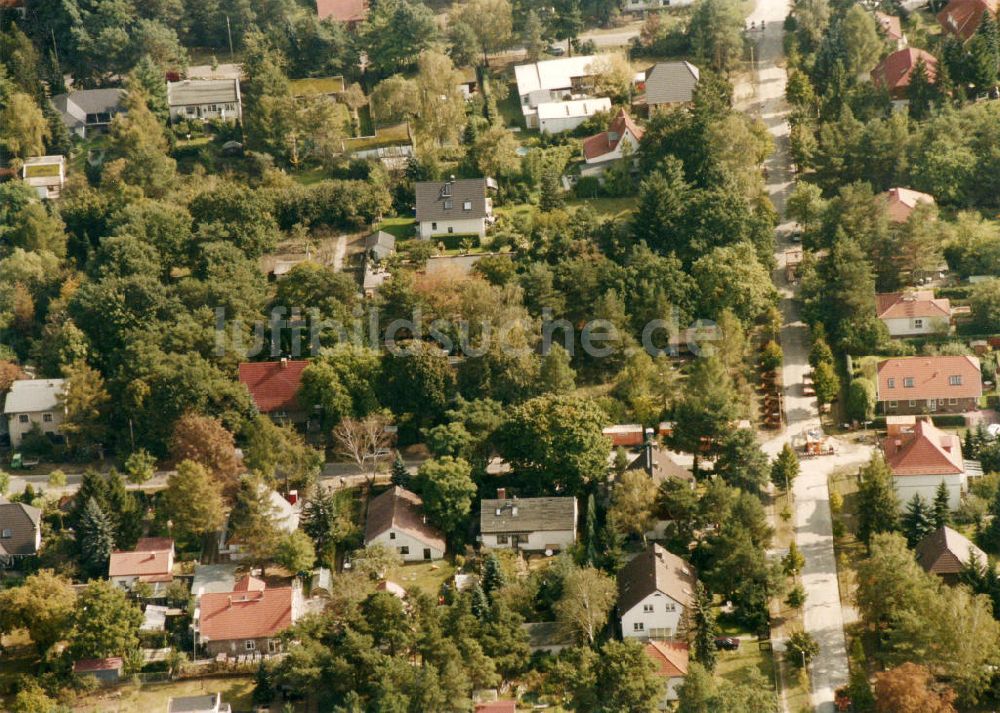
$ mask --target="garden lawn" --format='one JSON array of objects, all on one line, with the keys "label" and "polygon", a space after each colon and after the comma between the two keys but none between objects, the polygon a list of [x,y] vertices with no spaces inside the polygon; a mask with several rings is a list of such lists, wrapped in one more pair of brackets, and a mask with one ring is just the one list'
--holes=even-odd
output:
[{"label": "garden lawn", "polygon": [[141,685],[127,684],[116,688],[96,691],[86,696],[81,696],[72,709],[79,713],[124,713],[134,711],[158,712],[167,710],[169,699],[173,697],[206,695],[217,692],[221,693],[223,702],[229,704],[234,711],[246,711],[253,710],[252,694],[254,687],[253,675],[233,677],[203,678]]},{"label": "garden lawn", "polygon": [[407,590],[420,589],[436,600],[440,592],[441,585],[453,577],[456,570],[454,566],[446,560],[431,562],[407,563],[395,568],[387,575],[386,579],[395,582]]}]

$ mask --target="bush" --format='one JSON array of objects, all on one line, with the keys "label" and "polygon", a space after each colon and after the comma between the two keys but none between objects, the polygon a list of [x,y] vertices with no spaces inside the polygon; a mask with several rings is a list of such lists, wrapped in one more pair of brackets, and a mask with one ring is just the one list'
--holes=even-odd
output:
[{"label": "bush", "polygon": [[817,640],[805,631],[796,631],[789,636],[786,647],[786,660],[795,667],[803,667],[803,663],[807,664],[819,653],[819,646]]},{"label": "bush", "polygon": [[765,370],[770,371],[776,370],[782,365],[783,355],[781,348],[775,341],[769,341],[764,347],[761,356],[761,365]]},{"label": "bush", "polygon": [[598,178],[594,176],[583,176],[578,179],[573,189],[576,197],[581,199],[598,197],[602,192],[601,184]]},{"label": "bush", "polygon": [[806,594],[804,589],[801,584],[796,584],[791,590],[786,597],[785,602],[790,607],[797,609],[801,608],[804,604],[806,599]]},{"label": "bush", "polygon": [[845,536],[846,532],[846,528],[843,521],[839,518],[834,518],[832,526],[832,533],[835,538],[841,538]]}]

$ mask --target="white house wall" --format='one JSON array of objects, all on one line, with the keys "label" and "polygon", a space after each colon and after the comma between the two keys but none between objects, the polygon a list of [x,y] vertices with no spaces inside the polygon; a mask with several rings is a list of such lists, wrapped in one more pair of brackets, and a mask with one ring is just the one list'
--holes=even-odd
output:
[{"label": "white house wall", "polygon": [[[379,543],[399,553],[405,562],[429,561],[424,557],[424,549],[430,546],[406,532],[394,529],[389,530],[366,542],[366,545]],[[436,560],[444,557],[444,551],[431,546],[430,560]],[[408,553],[404,554],[401,550],[408,547]]]},{"label": "white house wall", "polygon": [[921,326],[915,326],[914,321],[910,318],[887,318],[882,320],[885,323],[890,335],[894,337],[912,336],[945,333],[950,329],[947,320],[935,318],[923,318]]},{"label": "white house wall", "polygon": [[[664,593],[656,592],[648,596],[621,616],[622,637],[640,640],[657,639],[667,640],[676,636],[681,622],[684,610],[683,606]],[[636,630],[636,624],[642,624],[641,630]],[[648,605],[652,611],[645,610]]]},{"label": "white house wall", "polygon": [[[14,413],[8,415],[8,426],[12,447],[18,447],[24,435],[30,431],[33,424],[37,424],[43,433],[50,434],[58,434],[60,426],[64,419],[64,413],[60,408],[44,412],[30,412],[26,414]],[[28,422],[22,423],[20,419],[20,415],[28,415]],[[43,419],[45,414],[50,414],[51,421],[47,422]]]},{"label": "white house wall", "polygon": [[[560,531],[539,531],[527,533],[527,541],[520,540],[525,537],[525,533],[518,533],[519,541],[518,550],[540,552],[552,545],[556,545],[555,549],[562,551],[571,547],[575,542],[575,530],[562,530]],[[507,536],[507,543],[497,543],[497,534],[483,534],[483,545],[493,549],[511,549],[511,537]]]},{"label": "white house wall", "polygon": [[477,234],[480,238],[485,237],[486,227],[486,218],[469,218],[465,219],[441,220],[435,221],[422,221],[419,225],[420,238],[429,239],[435,236],[451,234]]},{"label": "white house wall", "polygon": [[937,489],[943,480],[948,488],[950,509],[955,510],[959,507],[962,492],[966,491],[967,481],[965,475],[942,475],[925,476],[897,476],[893,478],[900,509],[904,509],[914,495],[919,493],[926,503],[932,503],[936,495]]}]

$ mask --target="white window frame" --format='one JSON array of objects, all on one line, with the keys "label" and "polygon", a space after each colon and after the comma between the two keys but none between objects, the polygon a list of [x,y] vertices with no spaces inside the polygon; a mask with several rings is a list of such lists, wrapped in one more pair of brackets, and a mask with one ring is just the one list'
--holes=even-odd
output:
[{"label": "white window frame", "polygon": [[951,405],[957,405],[958,403],[958,399],[953,397],[948,399],[948,404]]},{"label": "white window frame", "polygon": [[889,377],[887,381],[887,387],[891,389],[896,387],[895,386],[895,378],[893,377]]},{"label": "white window frame", "polygon": [[923,327],[923,319],[921,318],[914,318],[913,321],[913,328],[916,329],[922,329]]},{"label": "white window frame", "polygon": [[50,423],[53,421],[53,417],[51,413],[43,413],[43,422],[46,423]]},{"label": "white window frame", "polygon": [[391,540],[395,540],[396,538],[396,534],[394,531],[390,531],[389,534],[389,539]]},{"label": "white window frame", "polygon": [[898,402],[894,400],[890,400],[889,402],[888,400],[888,407],[891,409],[896,409],[898,406]]},{"label": "white window frame", "polygon": [[912,408],[912,407],[916,407],[916,401],[912,399],[911,398],[908,402],[908,406]]},{"label": "white window frame", "polygon": [[464,201],[463,206],[463,210],[466,211],[471,211],[472,209],[472,201]]},{"label": "white window frame", "polygon": [[915,381],[913,377],[904,377],[903,382],[903,388],[914,388],[915,384]]},{"label": "white window frame", "polygon": [[405,556],[410,554],[408,545],[403,545],[405,546],[401,546],[398,548],[399,554],[400,554]]},{"label": "white window frame", "polygon": [[248,651],[252,651],[256,650],[256,643],[253,639],[245,641],[245,649]]},{"label": "white window frame", "polygon": [[633,625],[633,632],[644,632],[644,623],[642,622],[634,622]]},{"label": "white window frame", "polygon": [[962,375],[949,375],[949,385],[954,386],[962,386]]},{"label": "white window frame", "polygon": [[643,612],[646,613],[651,613],[655,610],[652,604],[644,604],[643,607]]},{"label": "white window frame", "polygon": [[675,612],[676,610],[676,603],[671,601],[666,603],[665,610],[669,613]]}]

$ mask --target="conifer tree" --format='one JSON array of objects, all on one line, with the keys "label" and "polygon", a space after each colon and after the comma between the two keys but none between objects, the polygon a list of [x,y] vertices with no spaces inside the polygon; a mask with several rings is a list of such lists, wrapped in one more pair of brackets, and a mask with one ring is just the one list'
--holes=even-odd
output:
[{"label": "conifer tree", "polygon": [[406,467],[398,451],[396,457],[393,463],[391,471],[391,481],[394,485],[405,488],[409,487],[411,476]]},{"label": "conifer tree", "polygon": [[91,577],[99,577],[107,573],[107,568],[111,553],[115,545],[114,526],[111,520],[103,511],[94,498],[89,498],[82,513],[77,530],[77,540],[80,551],[80,560],[86,573]]},{"label": "conifer tree", "polygon": [[867,465],[862,468],[859,477],[858,506],[858,538],[868,544],[873,534],[881,532],[891,532],[897,530],[897,502],[891,473],[881,454],[875,454]]},{"label": "conifer tree", "polygon": [[907,505],[906,511],[902,518],[901,524],[909,546],[914,547],[933,530],[933,512],[919,493],[915,493]]},{"label": "conifer tree", "polygon": [[502,571],[498,557],[494,553],[489,553],[486,557],[483,564],[482,585],[483,591],[492,603],[494,594],[505,586],[505,577]]},{"label": "conifer tree", "polygon": [[944,480],[938,486],[933,503],[932,518],[934,529],[938,529],[949,524],[950,518],[949,492]]},{"label": "conifer tree", "polygon": [[714,613],[712,609],[712,598],[701,582],[697,580],[694,591],[694,603],[691,614],[693,658],[708,670],[713,672],[716,662],[716,652],[715,641],[718,631]]}]

